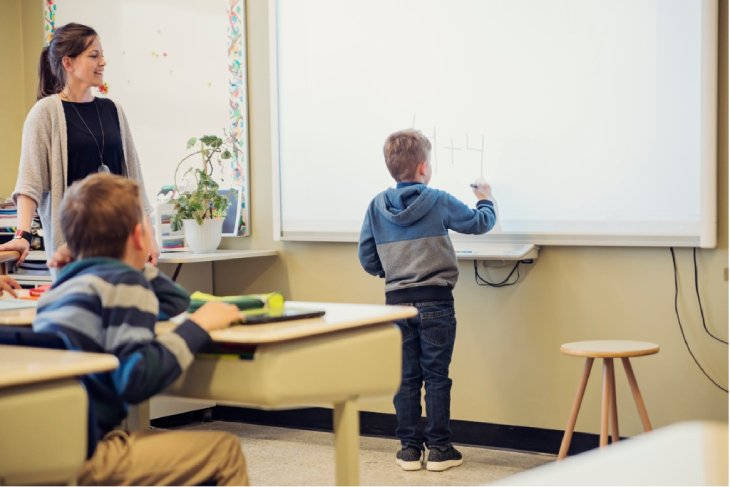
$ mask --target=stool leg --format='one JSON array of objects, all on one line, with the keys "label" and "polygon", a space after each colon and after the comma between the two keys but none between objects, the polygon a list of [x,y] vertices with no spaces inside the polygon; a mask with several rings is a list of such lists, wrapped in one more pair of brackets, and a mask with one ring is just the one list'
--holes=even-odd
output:
[{"label": "stool leg", "polygon": [[583,375],[579,384],[571,411],[561,444],[558,456],[558,460],[562,459],[566,457],[570,446],[575,425],[587,384],[590,374],[594,358],[590,357],[587,357],[585,363]]},{"label": "stool leg", "polygon": [[611,436],[612,443],[618,442],[620,437],[619,433],[617,412],[616,389],[615,376],[613,358],[607,360],[610,392],[609,403],[610,408]]},{"label": "stool leg", "polygon": [[638,412],[643,424],[644,431],[647,432],[652,430],[652,428],[647,411],[645,406],[631,365],[628,357],[624,357],[622,360],[623,364],[632,392],[637,408]]},{"label": "stool leg", "polygon": [[611,359],[604,358],[603,363],[602,399],[601,408],[601,423],[599,445],[601,447],[608,445],[608,429],[610,405],[610,388],[609,365]]}]

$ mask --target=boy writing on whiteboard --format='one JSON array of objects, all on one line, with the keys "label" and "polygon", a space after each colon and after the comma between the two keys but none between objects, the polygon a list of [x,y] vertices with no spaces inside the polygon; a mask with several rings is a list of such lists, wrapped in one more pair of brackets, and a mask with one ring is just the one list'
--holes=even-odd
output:
[{"label": "boy writing on whiteboard", "polygon": [[77,477],[79,485],[247,485],[246,466],[238,438],[228,433],[210,431],[130,432],[118,427],[127,415],[128,405],[139,403],[160,392],[180,376],[193,360],[193,355],[212,340],[208,332],[226,327],[239,316],[237,307],[224,303],[207,303],[173,330],[155,334],[155,325],[160,314],[172,316],[187,310],[189,303],[187,292],[146,262],[152,245],[152,234],[142,208],[140,188],[133,180],[109,174],[97,173],[75,183],[67,189],[61,205],[60,220],[67,245],[77,260],[63,266],[50,290],[39,300],[33,330],[58,334],[69,349],[115,354],[120,366],[109,373],[86,375],[83,380],[89,397],[89,454]]},{"label": "boy writing on whiteboard", "polygon": [[[458,276],[456,255],[448,234],[449,229],[462,233],[477,234],[487,233],[494,225],[496,218],[489,185],[483,180],[472,186],[478,200],[473,210],[446,192],[428,187],[432,172],[430,161],[431,144],[423,134],[415,130],[404,130],[392,134],[385,140],[384,153],[386,165],[397,185],[378,194],[369,205],[362,226],[358,249],[361,265],[368,273],[385,278],[386,304],[410,304],[420,311],[416,317],[396,322],[402,333],[402,376],[400,388],[394,398],[397,421],[396,434],[402,445],[396,456],[396,463],[406,470],[420,470],[424,456],[424,444],[428,449],[427,470],[442,471],[462,464],[462,455],[451,445],[450,416],[450,394],[452,382],[448,374],[455,338],[456,324],[452,291]],[[421,412],[421,388],[425,382],[427,422],[423,431],[418,428]]]}]

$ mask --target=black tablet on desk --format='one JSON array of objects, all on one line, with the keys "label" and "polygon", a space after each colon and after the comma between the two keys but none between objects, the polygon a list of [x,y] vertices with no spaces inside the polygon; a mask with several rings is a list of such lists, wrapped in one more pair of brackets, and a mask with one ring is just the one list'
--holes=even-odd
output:
[{"label": "black tablet on desk", "polygon": [[279,309],[247,310],[243,311],[244,319],[240,324],[245,325],[253,325],[284,321],[319,317],[325,314],[325,310],[286,307]]}]

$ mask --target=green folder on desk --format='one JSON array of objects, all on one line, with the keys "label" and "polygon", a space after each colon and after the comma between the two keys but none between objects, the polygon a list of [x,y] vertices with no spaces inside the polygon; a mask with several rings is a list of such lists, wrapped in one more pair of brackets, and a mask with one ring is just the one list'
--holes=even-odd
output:
[{"label": "green folder on desk", "polygon": [[224,302],[234,304],[241,310],[261,309],[266,308],[271,310],[282,309],[284,306],[284,297],[279,293],[275,292],[264,294],[256,294],[232,296],[216,296],[197,291],[190,296],[191,300],[188,310],[190,312],[194,312],[204,304],[208,302]]}]

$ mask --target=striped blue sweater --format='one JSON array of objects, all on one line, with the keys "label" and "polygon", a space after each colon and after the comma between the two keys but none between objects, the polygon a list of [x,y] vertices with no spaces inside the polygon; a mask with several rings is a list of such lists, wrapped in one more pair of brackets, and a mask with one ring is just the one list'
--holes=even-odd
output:
[{"label": "striped blue sweater", "polygon": [[473,210],[448,193],[419,183],[399,182],[396,188],[390,188],[377,195],[368,207],[361,230],[358,251],[361,265],[368,273],[385,278],[386,303],[390,304],[405,303],[433,300],[453,300],[452,290],[458,278],[458,270],[455,252],[447,230],[470,234],[480,234],[488,232],[497,221],[493,203],[488,200],[479,200]]},{"label": "striped blue sweater", "polygon": [[55,333],[63,339],[68,349],[114,354],[119,360],[120,366],[114,371],[88,375],[83,380],[90,399],[89,455],[93,453],[97,441],[127,417],[127,404],[136,404],[160,392],[173,382],[193,360],[193,354],[211,340],[208,333],[191,320],[187,320],[173,331],[155,336],[154,327],[159,318],[166,318],[186,311],[190,300],[186,291],[149,265],[141,272],[116,259],[106,258],[89,258],[72,263],[63,268],[50,290],[41,298],[33,325],[34,331]]}]

